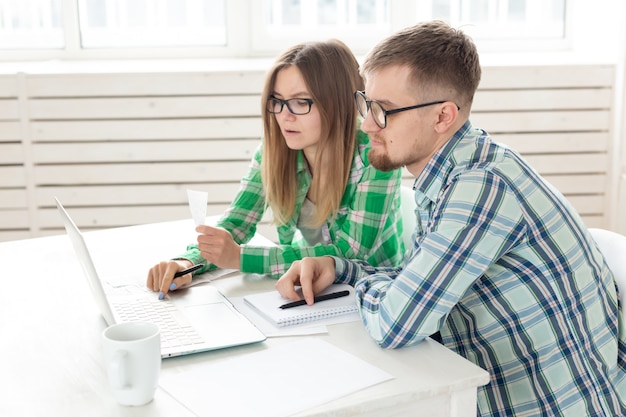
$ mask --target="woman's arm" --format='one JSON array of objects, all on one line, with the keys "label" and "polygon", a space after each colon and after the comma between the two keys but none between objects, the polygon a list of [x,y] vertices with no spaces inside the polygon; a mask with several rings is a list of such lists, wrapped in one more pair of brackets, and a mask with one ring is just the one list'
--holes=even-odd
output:
[{"label": "woman's arm", "polygon": [[[256,231],[256,227],[263,215],[265,209],[263,185],[262,186],[260,167],[262,151],[262,145],[260,145],[255,152],[248,171],[241,181],[239,191],[230,206],[218,221],[216,226],[229,232],[236,243],[241,244],[248,242],[254,235]],[[197,271],[194,275],[203,273],[209,270],[215,269],[215,266],[209,263],[202,256],[197,243],[187,245],[186,251],[175,258],[188,260],[195,264],[205,264],[203,268]]]}]

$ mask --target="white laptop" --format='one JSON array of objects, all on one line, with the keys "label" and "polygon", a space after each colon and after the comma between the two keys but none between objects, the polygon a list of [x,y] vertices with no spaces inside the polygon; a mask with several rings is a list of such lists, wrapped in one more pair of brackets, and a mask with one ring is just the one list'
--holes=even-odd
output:
[{"label": "white laptop", "polygon": [[254,343],[263,341],[267,338],[242,314],[234,307],[230,301],[213,286],[201,285],[192,288],[173,291],[163,300],[158,300],[157,294],[142,286],[135,284],[120,287],[108,285],[106,290],[97,272],[82,234],[61,203],[55,198],[56,203],[62,218],[66,230],[94,297],[105,320],[108,325],[120,322],[141,320],[157,322],[161,329],[161,351],[164,358]]}]

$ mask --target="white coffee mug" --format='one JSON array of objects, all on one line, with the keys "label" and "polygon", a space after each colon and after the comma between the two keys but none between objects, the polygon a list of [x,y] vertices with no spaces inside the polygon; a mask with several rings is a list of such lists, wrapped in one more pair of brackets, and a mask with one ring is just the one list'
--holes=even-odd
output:
[{"label": "white coffee mug", "polygon": [[160,339],[160,333],[159,328],[156,324],[147,322],[128,322],[115,324],[105,329],[102,334],[104,357],[110,384],[114,392],[116,400],[122,405],[137,406],[146,404],[152,400],[157,387],[161,364]]}]

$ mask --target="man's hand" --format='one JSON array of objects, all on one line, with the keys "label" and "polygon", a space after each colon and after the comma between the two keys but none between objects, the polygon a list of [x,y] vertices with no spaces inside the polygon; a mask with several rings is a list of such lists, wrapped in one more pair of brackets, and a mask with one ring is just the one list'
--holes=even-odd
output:
[{"label": "man's hand", "polygon": [[314,296],[322,291],[330,285],[334,283],[335,277],[335,263],[333,257],[323,256],[324,257],[304,258],[300,261],[295,261],[283,276],[276,282],[276,288],[280,294],[284,297],[295,301],[301,299],[295,289],[295,286],[301,286],[303,295],[308,305],[314,304]]}]

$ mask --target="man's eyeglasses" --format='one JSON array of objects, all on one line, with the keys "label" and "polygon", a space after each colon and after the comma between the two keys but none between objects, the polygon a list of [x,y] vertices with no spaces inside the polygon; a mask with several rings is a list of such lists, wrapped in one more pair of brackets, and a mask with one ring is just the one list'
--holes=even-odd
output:
[{"label": "man's eyeglasses", "polygon": [[289,112],[295,115],[303,115],[307,114],[311,111],[311,107],[313,103],[313,100],[308,98],[292,98],[287,100],[283,100],[275,97],[271,95],[267,102],[267,106],[266,108],[269,113],[276,114],[281,113],[285,104]]},{"label": "man's eyeglasses", "polygon": [[[447,101],[435,101],[412,106],[388,110],[385,110],[379,102],[372,100],[367,100],[364,91],[355,91],[355,97],[356,105],[361,117],[366,118],[368,111],[371,112],[373,119],[377,126],[382,129],[386,127],[387,121],[387,116],[409,110],[416,109],[433,105],[445,103]],[[457,104],[457,108],[460,109],[460,108]]]}]

